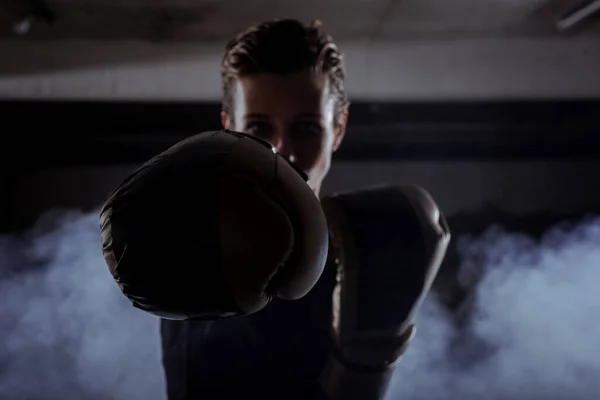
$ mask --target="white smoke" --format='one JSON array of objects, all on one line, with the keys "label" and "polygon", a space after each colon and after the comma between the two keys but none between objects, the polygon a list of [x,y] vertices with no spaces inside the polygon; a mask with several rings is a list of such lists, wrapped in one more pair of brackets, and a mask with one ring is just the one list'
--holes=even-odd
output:
[{"label": "white smoke", "polygon": [[471,300],[461,315],[452,317],[443,311],[432,295],[426,302],[418,320],[419,334],[399,366],[392,385],[389,399],[421,399],[558,400],[569,399],[588,400],[600,398],[600,298],[598,291],[600,279],[600,220],[589,220],[576,227],[558,227],[546,233],[539,242],[522,235],[508,234],[495,227],[477,239],[462,238],[458,243],[462,261],[460,277],[468,286],[476,283]]},{"label": "white smoke", "polygon": [[101,254],[101,245],[99,227],[99,213],[65,212],[46,216],[33,230],[22,237],[0,236],[0,399],[64,400],[101,399],[157,400],[166,398],[160,358],[159,320],[132,307],[112,279]]},{"label": "white smoke", "polygon": [[[459,238],[462,266],[460,277],[466,285],[475,287],[469,306],[456,315],[451,315],[430,294],[420,313],[417,337],[398,367],[388,398],[412,400],[488,399],[493,400],[558,400],[569,399],[588,400],[600,398],[600,299],[597,288],[600,281],[600,220],[586,222],[572,229],[556,228],[537,241],[524,236],[507,234],[495,228],[478,238]],[[166,398],[161,363],[158,319],[133,308],[113,282],[101,255],[98,213],[69,212],[52,215],[44,220],[32,231],[22,237],[0,236],[0,399],[69,399],[156,400]]]}]

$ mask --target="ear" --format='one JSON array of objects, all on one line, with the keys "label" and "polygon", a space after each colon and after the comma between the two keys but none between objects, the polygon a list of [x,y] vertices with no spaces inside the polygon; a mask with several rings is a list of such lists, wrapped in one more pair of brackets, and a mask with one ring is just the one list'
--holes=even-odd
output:
[{"label": "ear", "polygon": [[348,106],[346,106],[340,117],[339,124],[336,131],[333,146],[333,152],[337,151],[340,146],[341,145],[345,135],[348,118]]},{"label": "ear", "polygon": [[228,130],[232,129],[231,128],[231,122],[229,116],[225,111],[221,111],[221,121],[223,129]]}]

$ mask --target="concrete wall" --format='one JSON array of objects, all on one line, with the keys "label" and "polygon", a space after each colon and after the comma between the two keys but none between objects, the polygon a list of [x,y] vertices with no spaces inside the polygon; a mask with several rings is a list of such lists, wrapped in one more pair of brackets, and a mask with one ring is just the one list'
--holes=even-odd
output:
[{"label": "concrete wall", "polygon": [[[600,39],[583,38],[567,40],[548,39],[544,40],[506,39],[405,42],[358,42],[340,43],[346,54],[349,74],[347,87],[350,95],[354,99],[407,100],[557,98],[600,98]],[[67,43],[46,43],[0,42],[0,98],[92,99],[191,100],[216,100],[220,98],[219,63],[222,54],[222,45],[73,42]]]}]

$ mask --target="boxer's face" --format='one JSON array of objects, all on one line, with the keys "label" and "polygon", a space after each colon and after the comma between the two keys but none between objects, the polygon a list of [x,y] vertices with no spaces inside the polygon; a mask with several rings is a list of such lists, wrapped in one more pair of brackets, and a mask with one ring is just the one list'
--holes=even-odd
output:
[{"label": "boxer's face", "polygon": [[267,74],[256,74],[243,77],[238,80],[235,95],[234,116],[222,115],[222,121],[225,128],[252,134],[271,142],[278,152],[286,157],[306,173],[309,178],[309,184],[317,194],[329,169],[333,152],[338,148],[342,141],[345,129],[346,115],[344,115],[341,124],[336,124],[334,111],[335,99],[330,93],[327,77],[315,77],[308,70],[287,75]]}]

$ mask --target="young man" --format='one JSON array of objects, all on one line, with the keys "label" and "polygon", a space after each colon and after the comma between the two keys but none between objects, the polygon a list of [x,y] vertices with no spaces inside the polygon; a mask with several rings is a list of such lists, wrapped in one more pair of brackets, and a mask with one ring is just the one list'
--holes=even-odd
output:
[{"label": "young man", "polygon": [[[222,121],[224,128],[255,135],[270,142],[276,150],[306,173],[311,187],[317,195],[330,167],[332,155],[342,143],[348,114],[348,102],[344,87],[345,73],[342,55],[330,36],[323,32],[317,23],[307,26],[291,19],[263,23],[252,27],[238,36],[227,45],[222,65],[223,98],[222,107]],[[170,400],[191,399],[290,399],[294,398],[313,399],[321,397],[317,381],[330,353],[331,297],[335,281],[333,268],[324,273],[316,287],[303,299],[292,302],[275,301],[262,311],[245,317],[211,323],[194,321],[162,321],[163,359]]]},{"label": "young man", "polygon": [[[413,316],[435,277],[449,238],[441,213],[425,190],[414,187],[390,187],[361,191],[324,198],[319,205],[327,216],[330,261],[313,288],[302,298],[289,302],[275,298],[261,310],[249,315],[212,322],[163,320],[161,327],[164,365],[167,381],[169,400],[197,399],[380,400],[384,397],[395,365],[414,334]],[[223,62],[223,104],[222,121],[225,128],[257,136],[271,143],[275,150],[304,172],[310,188],[318,195],[331,163],[331,157],[343,140],[348,113],[348,103],[344,89],[345,72],[341,54],[332,40],[315,24],[306,27],[297,21],[283,20],[264,23],[251,28],[228,44]],[[257,271],[245,269],[246,278]],[[255,230],[267,229],[258,222]],[[270,253],[275,245],[269,243],[266,247]],[[284,271],[285,262],[277,267]],[[272,297],[266,290],[263,296]]]}]

